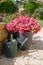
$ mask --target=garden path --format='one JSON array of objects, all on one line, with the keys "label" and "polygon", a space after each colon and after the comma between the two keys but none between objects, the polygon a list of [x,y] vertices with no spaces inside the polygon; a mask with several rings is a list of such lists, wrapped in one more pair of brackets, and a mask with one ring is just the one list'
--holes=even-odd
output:
[{"label": "garden path", "polygon": [[17,55],[18,56],[13,59],[7,59],[6,57],[2,56],[0,58],[0,65],[43,65],[43,28],[36,34],[34,34],[32,40],[34,41],[30,44],[29,49],[30,50],[23,51],[19,51]]}]

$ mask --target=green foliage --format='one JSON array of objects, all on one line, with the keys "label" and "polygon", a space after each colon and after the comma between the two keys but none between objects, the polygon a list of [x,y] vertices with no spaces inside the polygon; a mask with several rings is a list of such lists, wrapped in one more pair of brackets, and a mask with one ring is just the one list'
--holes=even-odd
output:
[{"label": "green foliage", "polygon": [[8,14],[4,13],[3,16],[3,21],[7,23],[11,20],[12,20],[14,16],[14,12],[13,14]]},{"label": "green foliage", "polygon": [[43,2],[40,3],[40,4],[43,9]]},{"label": "green foliage", "polygon": [[41,19],[43,19],[43,8],[40,8],[35,11],[35,16]]},{"label": "green foliage", "polygon": [[41,27],[43,27],[43,20],[42,19],[38,19],[39,22]]},{"label": "green foliage", "polygon": [[0,12],[12,13],[16,12],[18,9],[18,5],[12,1],[10,0],[6,0],[5,2],[1,2],[0,5]]},{"label": "green foliage", "polygon": [[39,8],[40,4],[39,6],[39,3],[33,2],[25,2],[24,5],[23,5],[26,12],[27,13],[33,14],[35,10],[35,9]]},{"label": "green foliage", "polygon": [[28,0],[31,2],[37,1],[35,0]]},{"label": "green foliage", "polygon": [[18,5],[11,0],[5,0],[7,1],[0,2],[0,14],[2,14],[3,18],[2,18],[4,22],[8,22],[13,19],[14,15],[14,13],[18,11]]}]

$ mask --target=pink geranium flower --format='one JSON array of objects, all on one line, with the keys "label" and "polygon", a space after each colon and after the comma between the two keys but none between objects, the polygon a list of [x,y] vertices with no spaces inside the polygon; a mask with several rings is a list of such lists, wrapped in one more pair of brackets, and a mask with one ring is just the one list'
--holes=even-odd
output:
[{"label": "pink geranium flower", "polygon": [[6,29],[9,31],[17,32],[24,33],[25,31],[29,31],[33,33],[37,33],[40,29],[40,25],[36,19],[28,17],[29,16],[18,16],[20,17],[13,19],[15,20],[11,20],[6,26]]}]

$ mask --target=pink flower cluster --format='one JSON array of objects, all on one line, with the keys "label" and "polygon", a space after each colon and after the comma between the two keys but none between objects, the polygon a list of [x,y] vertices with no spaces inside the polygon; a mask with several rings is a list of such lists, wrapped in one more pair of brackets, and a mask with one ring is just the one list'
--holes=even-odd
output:
[{"label": "pink flower cluster", "polygon": [[28,17],[29,16],[19,16],[19,17],[12,20],[6,25],[6,29],[9,31],[16,32],[20,31],[18,32],[22,33],[26,31],[29,31],[33,33],[37,33],[40,29],[40,25],[36,19]]}]

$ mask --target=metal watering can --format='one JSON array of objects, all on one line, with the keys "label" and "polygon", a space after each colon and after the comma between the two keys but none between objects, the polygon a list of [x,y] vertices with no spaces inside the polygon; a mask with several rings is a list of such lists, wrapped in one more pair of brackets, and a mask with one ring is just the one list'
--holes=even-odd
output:
[{"label": "metal watering can", "polygon": [[27,42],[28,41],[28,37],[26,37],[20,33],[19,32],[19,37],[17,37],[17,41],[19,42],[19,49],[18,50],[22,49],[20,50],[26,50],[24,47],[24,46]]}]

